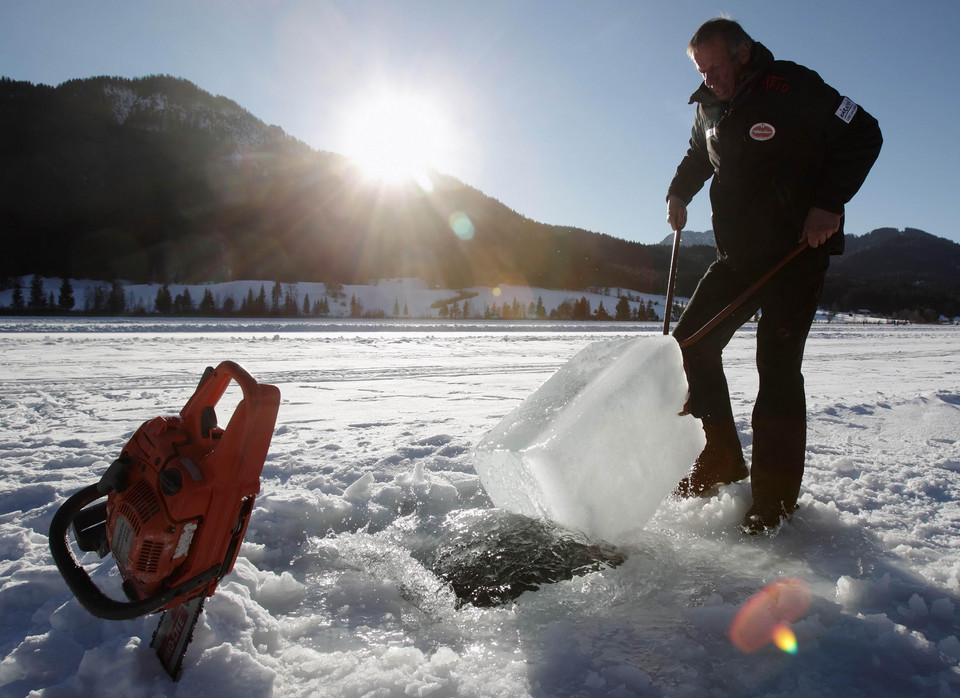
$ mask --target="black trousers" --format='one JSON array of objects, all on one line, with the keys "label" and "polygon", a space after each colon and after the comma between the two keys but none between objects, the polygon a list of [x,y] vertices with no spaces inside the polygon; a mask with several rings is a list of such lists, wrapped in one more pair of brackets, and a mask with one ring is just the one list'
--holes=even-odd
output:
[{"label": "black trousers", "polygon": [[[770,279],[759,291],[704,337],[682,351],[689,388],[689,410],[695,417],[706,420],[733,419],[728,386],[722,365],[722,352],[736,331],[759,311],[760,317],[757,329],[756,363],[759,374],[759,390],[752,415],[753,437],[751,484],[754,503],[761,507],[793,509],[799,493],[804,467],[806,440],[806,411],[804,381],[801,369],[805,343],[818,305],[830,256],[821,248],[808,248]],[[674,337],[680,342],[694,334],[749,287],[764,271],[748,274],[738,272],[718,260],[708,268],[674,330]]]}]

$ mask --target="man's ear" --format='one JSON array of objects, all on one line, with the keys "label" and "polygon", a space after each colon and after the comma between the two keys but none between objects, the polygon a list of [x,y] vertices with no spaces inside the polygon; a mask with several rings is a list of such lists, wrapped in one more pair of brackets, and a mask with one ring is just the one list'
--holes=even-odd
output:
[{"label": "man's ear", "polygon": [[742,66],[745,66],[749,62],[751,54],[750,46],[746,44],[742,44],[739,48],[737,52],[737,63]]}]

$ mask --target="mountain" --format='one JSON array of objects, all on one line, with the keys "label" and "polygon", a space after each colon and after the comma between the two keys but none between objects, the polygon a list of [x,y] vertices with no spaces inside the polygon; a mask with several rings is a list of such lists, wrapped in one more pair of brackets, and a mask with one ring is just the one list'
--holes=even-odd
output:
[{"label": "mountain", "polygon": [[[452,177],[434,174],[430,193],[413,184],[389,190],[365,179],[349,160],[333,153],[318,152],[254,117],[228,98],[214,96],[181,79],[157,76],[133,80],[104,77],[71,81],[55,87],[0,80],[0,232],[4,252],[0,276],[32,274],[140,281],[200,282],[250,278],[361,283],[377,278],[416,277],[451,288],[516,282],[549,288],[623,287],[649,293],[665,289],[670,252],[579,229],[536,223]],[[710,256],[694,254],[682,264],[679,293],[689,292]],[[455,235],[451,220],[470,221]]]},{"label": "mountain", "polygon": [[[29,274],[110,281],[198,283],[248,279],[363,284],[376,279],[414,277],[445,288],[514,284],[556,289],[623,288],[646,293],[665,293],[673,235],[659,245],[644,245],[585,230],[535,222],[452,177],[434,173],[430,192],[413,183],[388,189],[366,178],[347,158],[314,149],[255,117],[230,99],[212,95],[182,78],[154,76],[137,79],[102,77],[70,81],[54,87],[0,78],[0,289],[10,278]],[[867,309],[887,313],[960,316],[959,245],[920,231],[881,229],[861,238],[848,237],[848,254],[834,260],[824,294],[824,304],[837,310]],[[688,297],[715,256],[711,234],[685,231],[677,276],[676,295]]]},{"label": "mountain", "polygon": [[903,229],[881,228],[862,236],[847,236],[845,254],[832,259],[822,303],[824,307],[840,310],[868,309],[875,313],[912,320],[935,320],[939,316],[960,317],[960,244],[911,228]]},{"label": "mountain", "polygon": [[[876,314],[916,321],[934,321],[941,315],[948,317],[960,317],[960,244],[916,229],[880,228],[862,236],[846,235],[844,255],[832,257],[823,293],[822,305],[836,311],[869,310]],[[681,242],[684,251],[681,258],[688,253],[687,246],[715,246],[712,232],[682,231]],[[674,235],[669,235],[659,244],[672,246]]]},{"label": "mountain", "polygon": [[[702,232],[687,230],[681,232],[681,247],[704,246],[715,247],[715,241],[712,229]],[[663,239],[660,243],[662,245],[669,245],[672,247],[674,239],[674,235],[670,234]]]}]

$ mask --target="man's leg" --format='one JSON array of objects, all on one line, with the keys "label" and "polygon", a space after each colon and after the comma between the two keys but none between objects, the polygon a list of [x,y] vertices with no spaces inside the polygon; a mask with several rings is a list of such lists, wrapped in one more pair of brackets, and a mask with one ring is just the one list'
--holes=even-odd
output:
[{"label": "man's leg", "polygon": [[[703,452],[697,457],[692,473],[678,484],[676,494],[684,497],[709,495],[717,485],[742,480],[748,475],[732,412],[728,387],[722,364],[722,352],[738,328],[756,312],[757,304],[748,302],[704,337],[683,350],[684,365],[689,387],[688,411],[702,421],[707,442]],[[749,284],[721,263],[714,263],[704,275],[673,333],[679,343],[693,335],[745,290]]]},{"label": "man's leg", "polygon": [[761,317],[757,332],[757,362],[760,384],[757,400],[753,412],[753,454],[751,468],[751,484],[753,504],[744,521],[744,532],[760,533],[773,528],[795,510],[803,474],[806,442],[806,411],[804,381],[801,369],[805,342],[817,308],[828,263],[828,256],[820,250],[809,250],[770,281],[760,293]]}]

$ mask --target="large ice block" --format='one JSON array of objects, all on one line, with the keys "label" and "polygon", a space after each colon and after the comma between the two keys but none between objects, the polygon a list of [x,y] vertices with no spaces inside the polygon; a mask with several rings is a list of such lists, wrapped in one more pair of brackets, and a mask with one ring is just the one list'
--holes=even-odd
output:
[{"label": "large ice block", "polygon": [[639,532],[690,467],[706,442],[698,419],[680,415],[686,399],[687,387],[679,346],[671,336],[650,336],[630,339],[600,341],[587,345],[483,438],[474,451],[476,469],[483,486],[497,507],[530,516],[544,518],[615,544],[626,543]]}]

